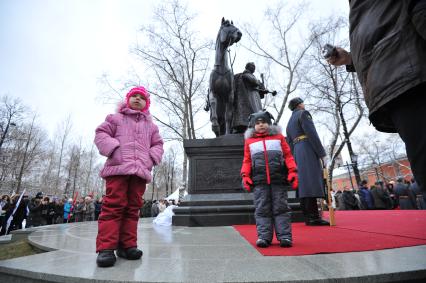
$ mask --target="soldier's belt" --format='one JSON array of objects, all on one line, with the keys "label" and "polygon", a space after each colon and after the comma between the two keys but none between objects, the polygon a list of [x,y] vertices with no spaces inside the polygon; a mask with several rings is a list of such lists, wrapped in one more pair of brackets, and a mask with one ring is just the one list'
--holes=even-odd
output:
[{"label": "soldier's belt", "polygon": [[399,196],[399,199],[408,199],[410,197],[406,196]]},{"label": "soldier's belt", "polygon": [[308,136],[306,135],[302,135],[300,136],[299,136],[293,139],[293,144],[295,144],[304,140],[308,139]]}]

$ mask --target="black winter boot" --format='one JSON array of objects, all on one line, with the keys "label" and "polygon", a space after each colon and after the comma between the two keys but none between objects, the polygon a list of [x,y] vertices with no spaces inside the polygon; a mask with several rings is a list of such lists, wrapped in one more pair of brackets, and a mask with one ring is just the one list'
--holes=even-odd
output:
[{"label": "black winter boot", "polygon": [[137,260],[141,258],[143,254],[143,252],[135,247],[131,247],[131,248],[124,249],[120,248],[116,251],[118,257],[124,258],[130,260]]},{"label": "black winter boot", "polygon": [[280,241],[280,247],[284,247],[284,248],[288,247],[292,247],[292,241],[289,239],[283,239],[281,240]]},{"label": "black winter boot", "polygon": [[269,246],[270,245],[270,241],[259,238],[256,242],[256,246],[258,247],[265,248]]},{"label": "black winter boot", "polygon": [[114,253],[114,250],[103,250],[99,251],[96,262],[99,267],[110,267],[114,265],[116,261],[116,257]]},{"label": "black winter boot", "polygon": [[320,218],[316,218],[318,219],[309,219],[304,223],[308,226],[327,226],[331,224],[327,221]]},{"label": "black winter boot", "polygon": [[324,226],[329,225],[329,222],[325,221],[326,220],[321,219],[318,209],[317,199],[315,198],[308,197],[306,198],[302,198],[301,201],[301,206],[303,213],[305,217],[305,224],[308,226]]}]

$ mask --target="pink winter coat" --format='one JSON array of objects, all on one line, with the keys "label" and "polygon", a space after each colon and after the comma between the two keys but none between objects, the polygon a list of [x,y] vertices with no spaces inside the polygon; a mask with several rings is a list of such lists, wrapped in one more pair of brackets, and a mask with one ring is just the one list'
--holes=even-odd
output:
[{"label": "pink winter coat", "polygon": [[105,120],[96,130],[95,143],[101,155],[108,157],[103,169],[101,170],[100,175],[102,178],[115,175],[136,175],[144,179],[149,183],[152,179],[151,172],[152,167],[160,163],[163,155],[163,141],[159,133],[158,127],[153,123],[152,118],[148,111],[143,112],[130,109],[124,103],[119,106],[118,113],[108,115]]}]

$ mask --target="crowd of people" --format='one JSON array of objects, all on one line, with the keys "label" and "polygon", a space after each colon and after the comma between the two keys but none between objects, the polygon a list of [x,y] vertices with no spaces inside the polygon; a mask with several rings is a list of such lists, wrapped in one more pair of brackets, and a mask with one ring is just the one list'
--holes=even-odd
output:
[{"label": "crowd of people", "polygon": [[403,209],[426,209],[426,201],[414,179],[410,181],[399,177],[396,182],[392,181],[385,183],[378,181],[373,185],[369,187],[367,181],[363,180],[360,186],[357,190],[353,190],[347,186],[344,186],[343,190],[339,190],[333,191],[333,202],[337,210],[372,210]]},{"label": "crowd of people", "polygon": [[21,197],[19,193],[12,196],[6,195],[2,196],[0,202],[0,209],[1,213],[0,220],[0,235],[5,235],[10,233],[11,231],[19,229],[47,225],[74,222],[93,221],[98,219],[101,210],[102,202],[102,197],[95,200],[90,196],[80,197],[76,199],[68,198],[70,199],[44,195],[40,192],[31,198],[25,194]]},{"label": "crowd of people", "polygon": [[163,198],[159,200],[153,199],[155,200],[144,200],[140,215],[142,217],[157,217],[158,215],[166,210],[166,208],[172,205],[178,205],[179,203],[180,202],[173,199],[168,200],[168,199]]},{"label": "crowd of people", "polygon": [[[0,206],[0,235],[5,235],[10,233],[11,231],[26,228],[55,224],[69,223],[74,222],[97,221],[102,208],[102,196],[95,199],[91,196],[80,197],[75,200],[71,198],[59,198],[55,196],[46,196],[40,192],[31,198],[25,193],[19,202],[20,195],[16,194],[12,196],[6,195],[1,195]],[[143,205],[140,212],[140,217],[157,217],[169,207],[174,207],[178,205],[178,202],[174,200],[160,199],[159,201],[155,200],[143,201]],[[7,220],[11,218],[9,226],[7,228]]]}]

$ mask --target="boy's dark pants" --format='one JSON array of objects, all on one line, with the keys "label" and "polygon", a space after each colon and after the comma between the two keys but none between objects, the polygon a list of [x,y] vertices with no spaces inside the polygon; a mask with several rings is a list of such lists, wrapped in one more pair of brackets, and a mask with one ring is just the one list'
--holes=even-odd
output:
[{"label": "boy's dark pants", "polygon": [[103,203],[100,215],[98,221],[98,233],[96,241],[96,252],[103,250],[109,249],[113,250],[119,247],[125,249],[132,247],[137,247],[137,226],[139,218],[139,211],[143,203],[142,197],[145,191],[146,185],[145,180],[133,175],[111,176],[106,178],[106,194],[103,199]]},{"label": "boy's dark pants", "polygon": [[276,237],[278,241],[285,239],[292,240],[291,225],[291,210],[287,202],[287,192],[282,185],[274,185],[276,184],[268,185],[265,184],[261,185],[256,185],[253,192],[254,196],[255,214],[258,237],[265,240],[272,241],[274,228],[275,228]]}]

